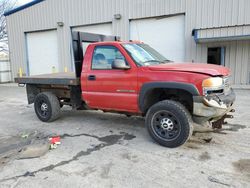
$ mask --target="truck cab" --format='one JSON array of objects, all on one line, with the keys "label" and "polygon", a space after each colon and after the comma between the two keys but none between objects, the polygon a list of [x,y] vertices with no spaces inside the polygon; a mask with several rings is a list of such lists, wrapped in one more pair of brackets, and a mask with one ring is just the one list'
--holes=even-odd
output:
[{"label": "truck cab", "polygon": [[102,41],[95,42],[88,45],[85,53],[83,53],[82,44],[84,37],[89,36],[87,41],[96,37],[95,35],[76,33],[73,37],[73,45],[79,48],[74,48],[75,66],[76,69],[74,78],[70,77],[66,79],[57,75],[30,77],[15,79],[20,84],[26,84],[28,99],[29,104],[34,103],[36,113],[39,119],[46,122],[53,121],[59,117],[61,105],[69,105],[77,109],[101,110],[105,112],[113,112],[122,113],[128,115],[139,115],[145,117],[145,123],[151,137],[160,144],[167,147],[177,147],[185,143],[192,134],[194,122],[203,125],[208,123],[217,128],[221,127],[226,117],[231,117],[228,113],[233,111],[232,106],[235,100],[235,95],[230,85],[230,70],[222,66],[194,63],[173,62],[162,55],[148,45],[141,42],[125,42],[119,41],[114,37],[107,37],[101,36]]}]

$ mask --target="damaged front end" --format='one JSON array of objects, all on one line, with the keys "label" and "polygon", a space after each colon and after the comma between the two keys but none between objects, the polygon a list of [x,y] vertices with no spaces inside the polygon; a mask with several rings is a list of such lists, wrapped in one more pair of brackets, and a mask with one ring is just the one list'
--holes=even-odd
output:
[{"label": "damaged front end", "polygon": [[236,97],[234,91],[230,88],[226,93],[224,92],[220,94],[216,94],[214,93],[209,95],[203,96],[196,96],[193,98],[194,102],[193,107],[193,118],[195,122],[199,124],[203,124],[207,122],[211,123],[213,128],[217,128],[218,129],[222,128],[222,124],[226,124],[225,119],[228,118],[233,118],[233,116],[227,113],[232,112],[234,112],[234,109],[232,107]]}]

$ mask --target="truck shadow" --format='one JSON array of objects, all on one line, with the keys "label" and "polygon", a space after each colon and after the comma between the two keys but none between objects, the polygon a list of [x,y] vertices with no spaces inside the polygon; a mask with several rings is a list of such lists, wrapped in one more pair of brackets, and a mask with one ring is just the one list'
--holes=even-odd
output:
[{"label": "truck shadow", "polygon": [[91,111],[86,110],[82,111],[76,111],[64,109],[62,111],[61,117],[56,121],[68,121],[81,122],[85,124],[106,125],[108,124],[109,126],[113,125],[117,127],[118,126],[120,125],[129,127],[134,126],[142,128],[144,128],[144,118],[139,116],[135,116],[127,117],[126,115],[122,114],[115,113],[111,113],[99,111]]}]

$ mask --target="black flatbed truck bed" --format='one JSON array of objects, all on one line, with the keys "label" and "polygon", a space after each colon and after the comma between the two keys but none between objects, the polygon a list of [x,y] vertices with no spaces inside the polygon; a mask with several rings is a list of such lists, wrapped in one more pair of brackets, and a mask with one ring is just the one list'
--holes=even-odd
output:
[{"label": "black flatbed truck bed", "polygon": [[31,76],[23,77],[19,77],[15,78],[15,82],[21,84],[35,84],[48,85],[52,84],[53,85],[63,85],[68,86],[73,85],[71,86],[76,86],[80,85],[80,79],[76,77],[75,73],[73,72],[64,72],[62,73],[58,73],[46,74]]},{"label": "black flatbed truck bed", "polygon": [[36,97],[39,93],[46,92],[50,92],[54,94],[60,101],[61,106],[64,105],[69,105],[73,107],[74,108],[78,108],[82,106],[83,102],[81,98],[81,93],[80,80],[81,79],[76,77],[75,72],[66,72],[62,73],[58,73],[46,74],[38,75],[23,77],[19,77],[15,78],[15,82],[22,86],[26,85],[27,96],[28,100],[28,104],[30,104],[34,103]]}]

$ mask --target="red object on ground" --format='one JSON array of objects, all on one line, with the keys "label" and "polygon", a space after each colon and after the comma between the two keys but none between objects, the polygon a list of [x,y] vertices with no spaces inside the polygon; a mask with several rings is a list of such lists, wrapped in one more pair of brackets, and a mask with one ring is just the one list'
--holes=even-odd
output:
[{"label": "red object on ground", "polygon": [[51,144],[55,144],[60,143],[60,138],[61,137],[58,136],[50,138],[50,142]]}]

